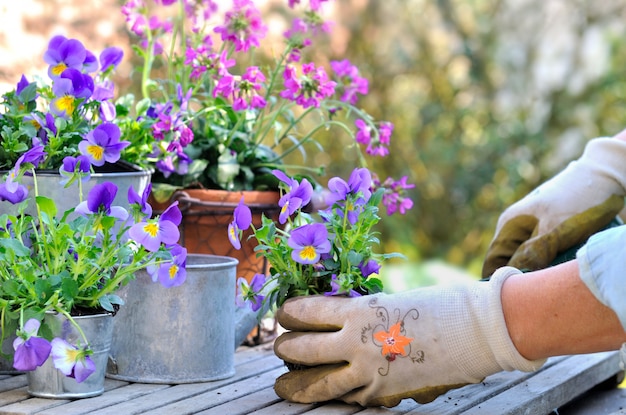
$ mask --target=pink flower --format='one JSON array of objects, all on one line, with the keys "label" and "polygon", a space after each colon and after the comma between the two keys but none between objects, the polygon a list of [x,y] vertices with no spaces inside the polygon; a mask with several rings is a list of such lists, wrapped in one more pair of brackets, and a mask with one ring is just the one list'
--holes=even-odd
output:
[{"label": "pink flower", "polygon": [[260,47],[260,39],[264,38],[268,28],[263,24],[260,11],[255,6],[251,0],[234,0],[234,8],[225,14],[225,24],[222,26],[217,26],[214,31],[220,34],[222,40],[234,43],[235,47],[235,52],[242,51],[247,52],[251,46]]},{"label": "pink flower", "polygon": [[283,74],[285,90],[280,93],[281,97],[295,102],[304,108],[315,107],[319,108],[320,101],[333,95],[335,91],[336,82],[330,81],[323,67],[316,68],[314,63],[309,63],[302,66],[303,76],[298,78],[295,68],[291,65],[287,65]]}]

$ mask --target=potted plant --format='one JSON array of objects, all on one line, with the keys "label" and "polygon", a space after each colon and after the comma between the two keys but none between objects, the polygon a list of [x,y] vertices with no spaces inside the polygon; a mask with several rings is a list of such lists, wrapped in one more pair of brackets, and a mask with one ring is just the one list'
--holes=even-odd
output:
[{"label": "potted plant", "polygon": [[[0,212],[0,259],[4,265],[0,270],[0,322],[2,343],[11,342],[13,346],[13,365],[15,369],[28,372],[29,392],[35,396],[64,398],[94,396],[103,392],[105,367],[111,335],[111,317],[122,303],[116,292],[134,278],[138,270],[146,269],[152,278],[167,287],[179,286],[185,279],[186,250],[178,245],[180,212],[175,203],[157,217],[151,218],[151,206],[146,203],[150,189],[149,185],[141,195],[131,188],[128,193],[129,210],[113,204],[118,188],[110,182],[96,184],[76,207],[59,213],[55,200],[39,195],[37,168],[50,158],[43,145],[37,145],[23,153],[3,180],[0,195],[16,205],[16,214]],[[81,169],[81,164],[68,155],[61,170],[67,179],[66,192],[82,193],[82,183],[90,174]],[[19,182],[26,175],[30,175],[34,188],[32,198],[27,197],[29,191]],[[34,205],[35,216],[24,213],[30,205]]]},{"label": "potted plant", "polygon": [[[193,2],[170,0],[155,3],[129,1],[122,7],[133,41],[133,47],[139,59],[140,99],[135,99],[135,94],[123,95],[117,102],[117,108],[129,108],[134,115],[127,124],[121,125],[126,139],[152,148],[149,159],[156,168],[152,179],[155,198],[162,202],[177,198],[183,212],[182,241],[191,252],[204,252],[238,257],[240,273],[247,269],[248,279],[266,267],[255,260],[252,240],[239,251],[233,250],[223,238],[234,209],[243,195],[253,212],[255,223],[260,224],[261,213],[276,218],[279,212],[274,209],[278,200],[278,181],[271,171],[277,169],[299,178],[307,178],[318,192],[317,180],[326,171],[316,156],[324,152],[323,131],[332,130],[354,153],[363,167],[367,157],[386,156],[393,127],[391,123],[377,121],[358,105],[358,97],[368,93],[368,82],[348,60],[313,62],[307,52],[315,38],[331,31],[331,24],[325,21],[321,12],[324,2],[312,1],[307,5],[290,0],[281,11],[287,27],[281,39],[271,41],[268,35],[268,25],[254,0]],[[257,201],[254,197],[268,197]]]},{"label": "potted plant", "polygon": [[[109,47],[102,51],[98,58],[77,39],[68,39],[63,36],[53,36],[43,57],[48,66],[47,79],[33,78],[30,82],[24,74],[13,90],[4,93],[0,98],[0,171],[6,172],[14,168],[18,160],[29,149],[40,146],[47,155],[38,166],[40,195],[54,198],[60,213],[79,204],[79,192],[63,194],[62,178],[59,171],[69,156],[82,172],[90,172],[90,179],[83,184],[85,193],[96,184],[111,180],[123,189],[115,202],[124,205],[126,192],[131,185],[141,192],[145,189],[150,180],[151,166],[143,161],[150,149],[138,146],[125,139],[119,125],[124,123],[125,112],[118,113],[113,102],[114,92],[111,76],[124,56],[121,48]],[[0,206],[6,213],[13,209],[9,203],[17,197],[14,190],[7,190],[7,186],[0,184]],[[28,190],[33,188],[32,178],[27,175],[22,177],[22,185]],[[26,210],[30,214],[35,214],[34,210]],[[33,202],[28,209],[35,209]]]},{"label": "potted plant", "polygon": [[280,216],[277,222],[264,216],[261,227],[257,228],[251,224],[249,209],[242,200],[235,212],[229,228],[229,238],[235,248],[239,248],[243,231],[251,226],[254,239],[258,242],[257,254],[269,260],[269,273],[257,274],[250,283],[242,278],[237,281],[237,301],[240,306],[248,305],[261,316],[275,307],[280,307],[287,299],[298,296],[317,295],[345,295],[353,297],[381,292],[383,288],[382,282],[376,277],[384,260],[402,255],[394,253],[386,254],[375,252],[379,242],[375,228],[380,219],[378,207],[386,197],[388,206],[395,206],[387,214],[412,208],[412,201],[406,197],[405,191],[413,186],[406,184],[405,178],[395,183],[382,184],[373,179],[368,168],[356,168],[347,181],[338,177],[331,178],[328,183],[327,208],[310,215],[303,210],[311,200],[312,188],[306,179],[299,181],[275,169],[274,174],[281,182]]}]

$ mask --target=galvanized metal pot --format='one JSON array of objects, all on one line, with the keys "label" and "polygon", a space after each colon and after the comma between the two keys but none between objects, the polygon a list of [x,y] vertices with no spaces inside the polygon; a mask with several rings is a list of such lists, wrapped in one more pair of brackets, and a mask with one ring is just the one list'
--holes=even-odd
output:
[{"label": "galvanized metal pot", "polygon": [[[68,377],[54,367],[51,357],[40,367],[33,371],[26,372],[28,384],[27,390],[30,395],[38,397],[63,399],[72,398],[86,398],[101,395],[104,391],[104,380],[112,333],[114,316],[108,313],[74,317],[89,342],[90,346],[94,353],[91,357],[95,364],[96,370],[87,379],[80,383],[73,378]],[[58,324],[54,325],[53,333],[55,337],[60,337],[72,344],[82,343],[83,339],[76,328],[63,316],[58,314],[46,315],[46,319],[55,318]]]},{"label": "galvanized metal pot", "polygon": [[[85,199],[90,190],[97,184],[108,182],[113,182],[118,188],[118,192],[112,204],[128,208],[127,196],[128,188],[132,186],[140,195],[150,182],[152,171],[141,169],[131,164],[121,161],[110,167],[111,171],[93,173],[88,181],[83,183],[83,195]],[[77,206],[80,202],[78,188],[76,183],[66,190],[60,183],[61,177],[58,172],[44,171],[37,173],[37,186],[39,195],[47,197],[54,200],[60,217],[66,211]],[[6,201],[0,201],[0,213],[17,214],[16,206]],[[29,189],[29,198],[34,198],[34,181],[32,176],[23,176],[21,183]],[[36,215],[34,199],[26,209],[25,214]]]},{"label": "galvanized metal pot", "polygon": [[152,281],[150,276],[144,271],[137,272],[136,278],[118,292],[125,303],[116,315],[107,376],[115,379],[146,383],[187,383],[220,380],[234,375],[235,299],[236,268],[238,261],[231,257],[202,254],[189,254],[187,260],[187,279],[181,286],[166,288]]}]

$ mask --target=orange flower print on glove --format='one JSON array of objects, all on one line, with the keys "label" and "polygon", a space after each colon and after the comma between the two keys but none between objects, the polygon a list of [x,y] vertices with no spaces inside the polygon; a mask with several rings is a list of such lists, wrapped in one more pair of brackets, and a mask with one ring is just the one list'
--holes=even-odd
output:
[{"label": "orange flower print on glove", "polygon": [[373,334],[374,339],[382,344],[381,354],[386,357],[388,361],[393,361],[397,355],[407,356],[407,352],[405,349],[413,339],[402,335],[401,333],[402,329],[402,322],[398,322],[390,327],[389,331],[387,332],[383,330]]}]

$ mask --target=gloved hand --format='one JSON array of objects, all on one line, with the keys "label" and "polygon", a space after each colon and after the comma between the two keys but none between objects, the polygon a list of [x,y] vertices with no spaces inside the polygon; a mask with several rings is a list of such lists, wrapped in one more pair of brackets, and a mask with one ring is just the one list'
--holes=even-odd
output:
[{"label": "gloved hand", "polygon": [[544,268],[550,265],[557,255],[585,242],[588,237],[605,227],[613,220],[624,206],[624,197],[626,193],[626,142],[613,138],[596,138],[588,143],[581,158],[569,164],[565,169],[504,211],[499,218],[494,236],[483,264],[482,276],[487,277],[500,267],[507,265],[526,271],[531,271]]},{"label": "gloved hand", "polygon": [[336,399],[365,406],[396,406],[403,398],[411,398],[420,403],[427,403],[451,389],[482,381],[486,376],[504,370],[534,371],[545,361],[528,361],[517,352],[509,336],[503,314],[500,296],[502,284],[510,276],[520,272],[507,266],[497,271],[489,282],[477,282],[447,287],[431,287],[394,294],[379,294],[356,298],[334,297],[300,297],[288,300],[277,312],[277,320],[284,327],[292,331],[283,334],[275,341],[275,354],[287,362],[313,367],[288,372],[277,378],[274,389],[279,396],[290,401],[309,403]]}]

